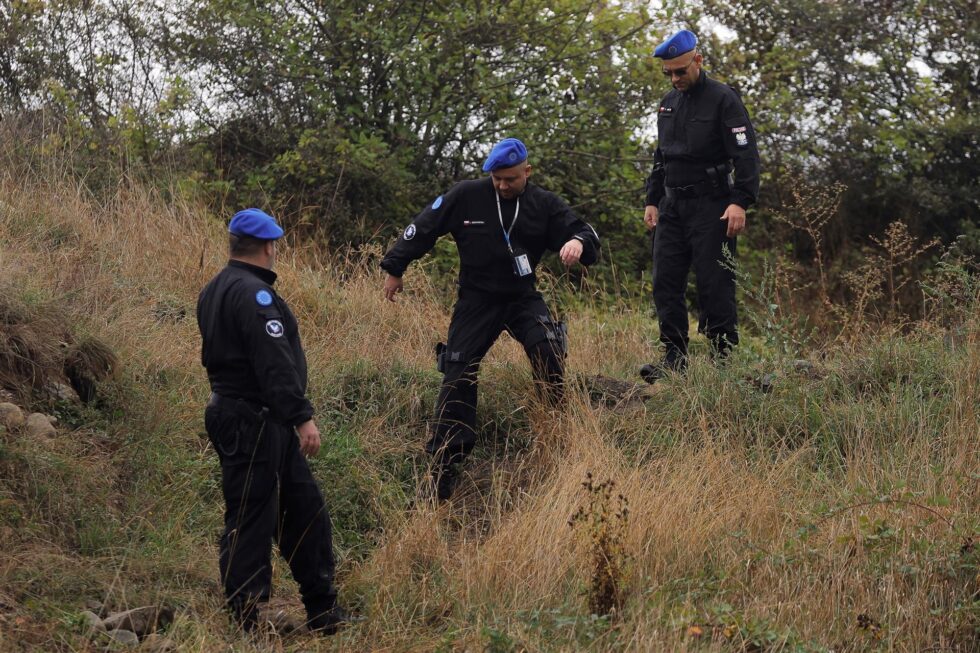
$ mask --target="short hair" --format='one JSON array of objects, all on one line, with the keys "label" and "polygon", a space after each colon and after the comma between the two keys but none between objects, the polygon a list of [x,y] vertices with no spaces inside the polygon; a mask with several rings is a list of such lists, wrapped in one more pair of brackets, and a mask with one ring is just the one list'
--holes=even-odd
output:
[{"label": "short hair", "polygon": [[229,252],[231,256],[250,256],[258,253],[268,241],[250,236],[229,233]]}]

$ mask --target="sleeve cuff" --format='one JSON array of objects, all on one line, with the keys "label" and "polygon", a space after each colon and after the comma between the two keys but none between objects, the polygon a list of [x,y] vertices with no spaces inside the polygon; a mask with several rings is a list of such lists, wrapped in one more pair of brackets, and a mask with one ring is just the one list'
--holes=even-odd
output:
[{"label": "sleeve cuff", "polygon": [[403,276],[405,270],[398,270],[389,264],[385,264],[387,263],[383,261],[380,265],[381,269],[388,273],[390,275],[399,278]]},{"label": "sleeve cuff", "polygon": [[307,412],[305,412],[297,416],[293,419],[288,422],[293,429],[312,419],[314,414],[312,408]]},{"label": "sleeve cuff", "polygon": [[751,198],[747,197],[743,194],[734,194],[731,199],[730,202],[739,206],[744,210],[748,210],[749,207],[754,203]]}]

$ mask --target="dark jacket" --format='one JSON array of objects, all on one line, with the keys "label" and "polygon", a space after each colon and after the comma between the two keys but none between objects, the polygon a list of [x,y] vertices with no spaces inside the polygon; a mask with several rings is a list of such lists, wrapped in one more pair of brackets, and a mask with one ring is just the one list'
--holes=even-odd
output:
[{"label": "dark jacket", "polygon": [[[456,243],[460,260],[459,284],[462,288],[497,294],[518,294],[534,289],[535,274],[517,278],[513,268],[513,257],[508,250],[498,211],[492,179],[487,178],[460,182],[438,198],[417,216],[382,260],[381,267],[390,274],[401,277],[409,263],[430,251],[440,236],[450,232]],[[584,266],[594,263],[599,255],[599,239],[593,228],[579,218],[558,196],[529,182],[519,199],[520,205],[517,221],[510,235],[513,252],[527,255],[532,269],[536,267],[546,250],[559,251],[568,240],[575,238],[583,242],[583,251],[580,261]],[[514,218],[517,200],[500,200],[504,227],[510,228]]]},{"label": "dark jacket", "polygon": [[207,285],[200,294],[197,307],[197,319],[203,341],[202,364],[206,368],[212,392],[227,398],[240,399],[269,408],[272,419],[290,426],[297,426],[312,418],[314,410],[305,395],[307,384],[307,362],[301,343],[296,319],[287,305],[272,288],[277,275],[270,270],[232,259]]},{"label": "dark jacket", "polygon": [[760,162],[755,133],[747,112],[737,92],[729,86],[708,77],[702,69],[698,82],[685,93],[674,89],[663,98],[658,111],[658,146],[655,152],[653,169],[647,181],[646,205],[657,205],[664,194],[664,187],[682,187],[711,181],[705,170],[715,166],[724,166],[721,172],[730,172],[734,167],[734,180],[729,201],[746,209],[757,200],[760,183]]}]

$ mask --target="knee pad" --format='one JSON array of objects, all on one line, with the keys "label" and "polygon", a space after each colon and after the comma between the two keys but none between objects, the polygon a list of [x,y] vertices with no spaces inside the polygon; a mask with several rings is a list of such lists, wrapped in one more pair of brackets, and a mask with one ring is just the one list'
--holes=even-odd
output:
[{"label": "knee pad", "polygon": [[560,343],[553,340],[544,339],[526,348],[529,357],[532,361],[537,360],[544,364],[550,370],[563,368],[566,353]]},{"label": "knee pad", "polygon": [[541,332],[526,347],[529,354],[533,351],[543,351],[546,347],[551,354],[563,360],[567,352],[567,325],[562,321],[552,320],[548,315],[538,317]]}]

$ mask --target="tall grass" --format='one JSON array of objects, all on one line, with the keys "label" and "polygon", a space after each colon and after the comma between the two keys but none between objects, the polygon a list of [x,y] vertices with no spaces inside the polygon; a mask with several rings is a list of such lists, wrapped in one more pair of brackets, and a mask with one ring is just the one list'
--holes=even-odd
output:
[{"label": "tall grass", "polygon": [[[311,390],[325,444],[313,466],[334,515],[343,600],[368,616],[365,622],[325,641],[296,636],[270,645],[291,650],[980,651],[980,595],[976,543],[980,526],[980,344],[974,323],[952,348],[931,325],[905,334],[874,326],[844,344],[811,353],[812,370],[801,371],[767,350],[757,333],[724,369],[697,355],[687,377],[667,380],[645,404],[609,409],[575,388],[562,415],[534,405],[524,353],[504,335],[485,362],[481,379],[480,441],[451,505],[410,507],[426,462],[420,451],[439,380],[431,352],[448,328],[448,308],[424,270],[409,272],[398,304],[382,302],[376,250],[339,257],[308,243],[287,243],[278,264],[280,290],[298,315],[310,362]],[[13,432],[0,437],[0,649],[98,649],[75,617],[89,599],[116,607],[165,601],[181,608],[169,635],[185,650],[251,649],[228,624],[220,608],[215,545],[221,512],[217,462],[202,436],[201,410],[208,392],[193,313],[198,291],[226,260],[223,218],[125,181],[111,197],[95,199],[79,181],[55,173],[0,171],[0,258],[5,296],[40,314],[57,313],[74,333],[96,336],[114,348],[124,368],[92,408],[52,407],[67,416],[55,441],[34,443]],[[596,373],[628,377],[654,355],[648,306],[605,311],[597,305],[571,313],[570,371],[577,378]],[[623,553],[622,604],[612,615],[589,615],[593,541],[568,519],[587,503],[586,477],[612,481],[629,503],[630,518],[618,544]],[[299,604],[284,565],[278,564],[275,590],[294,611]],[[776,371],[771,391],[757,382],[761,369]]]}]

